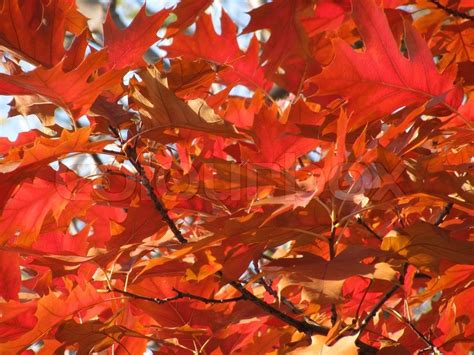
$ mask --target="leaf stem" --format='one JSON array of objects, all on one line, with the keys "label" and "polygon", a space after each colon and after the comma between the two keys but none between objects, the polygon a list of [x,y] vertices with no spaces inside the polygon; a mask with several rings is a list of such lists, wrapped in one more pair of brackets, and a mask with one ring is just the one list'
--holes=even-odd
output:
[{"label": "leaf stem", "polygon": [[360,312],[363,302],[364,304],[364,302],[369,290],[373,283],[373,279],[370,279],[370,281],[365,290],[362,298],[358,306],[355,317],[354,318],[354,325],[359,319]]}]

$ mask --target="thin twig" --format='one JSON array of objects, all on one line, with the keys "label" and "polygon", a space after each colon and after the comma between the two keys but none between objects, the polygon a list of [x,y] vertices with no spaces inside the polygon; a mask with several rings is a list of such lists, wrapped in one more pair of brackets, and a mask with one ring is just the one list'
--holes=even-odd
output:
[{"label": "thin twig", "polygon": [[196,295],[190,294],[191,293],[182,292],[174,288],[172,290],[182,297],[187,298],[188,298],[200,301],[204,303],[211,303],[211,304],[215,303],[219,304],[224,303],[228,303],[241,301],[245,299],[241,294],[241,296],[225,299],[221,299],[207,298]]},{"label": "thin twig", "polygon": [[453,206],[453,203],[449,201],[440,214],[437,219],[433,224],[436,226],[439,226],[445,219],[450,212]]},{"label": "thin twig", "polygon": [[[272,282],[271,280],[267,280],[262,276],[257,282],[263,286],[268,293],[276,299],[281,300],[279,301],[290,309],[292,313],[297,314],[302,314],[303,312],[299,309],[290,301],[286,298],[280,295],[278,295],[277,291],[272,288]],[[254,261],[254,267],[257,274],[260,274],[260,269],[257,261]]]},{"label": "thin twig", "polygon": [[382,237],[381,237],[369,226],[368,226],[362,218],[363,217],[358,216],[356,220],[357,220],[357,223],[364,227],[369,233],[377,239],[381,241],[382,241]]},{"label": "thin twig", "polygon": [[447,13],[453,16],[458,17],[469,20],[474,21],[474,16],[468,14],[463,12],[457,11],[459,10],[452,9],[446,6],[441,4],[438,0],[428,0],[432,3],[438,8],[443,10]]},{"label": "thin twig", "polygon": [[301,168],[305,167],[305,165],[301,157],[298,157],[298,162]]},{"label": "thin twig", "polygon": [[224,299],[207,298],[200,296],[180,291],[174,288],[172,289],[177,295],[170,297],[161,299],[159,298],[145,296],[137,294],[127,291],[115,288],[113,288],[108,290],[123,294],[127,296],[135,299],[139,299],[152,302],[159,304],[163,304],[169,302],[184,298],[188,298],[208,304],[218,304],[235,302],[239,301],[244,300],[244,297],[242,296],[232,298]]},{"label": "thin twig", "polygon": [[361,332],[366,328],[369,323],[384,304],[398,289],[401,285],[394,285],[379,301],[372,309],[369,314],[365,317],[361,324],[359,328],[360,332]]},{"label": "thin twig", "polygon": [[267,313],[272,315],[278,318],[289,325],[297,329],[298,331],[312,335],[313,334],[327,335],[329,331],[329,328],[325,327],[315,324],[297,320],[291,317],[270,305],[254,295],[253,293],[249,291],[237,281],[230,281],[229,284],[234,288],[240,292],[245,299],[253,303],[263,310]]},{"label": "thin twig", "polygon": [[[334,259],[335,255],[335,245],[336,227],[337,223],[334,208],[332,209],[331,218],[332,222],[331,227],[331,234],[328,240],[329,246],[329,260],[330,260]],[[338,316],[336,306],[335,304],[331,304],[331,323],[333,326],[336,324]]]},{"label": "thin twig", "polygon": [[143,300],[153,302],[158,304],[162,304],[182,298],[181,296],[177,294],[177,295],[171,297],[160,299],[160,298],[144,296],[127,291],[119,289],[118,289],[114,287],[111,290],[109,287],[109,291],[119,293],[127,296],[131,298]]}]

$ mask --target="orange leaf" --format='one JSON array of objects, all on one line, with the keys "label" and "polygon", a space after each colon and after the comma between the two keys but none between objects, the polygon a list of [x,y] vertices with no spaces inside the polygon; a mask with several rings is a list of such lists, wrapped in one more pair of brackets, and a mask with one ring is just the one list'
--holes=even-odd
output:
[{"label": "orange leaf", "polygon": [[87,112],[99,95],[104,91],[120,83],[126,71],[110,71],[98,77],[92,81],[88,80],[95,71],[107,63],[107,55],[105,51],[100,51],[90,55],[74,70],[67,72],[64,71],[62,62],[60,62],[50,69],[45,69],[41,67],[25,74],[13,75],[0,74],[0,94],[7,95],[25,95],[38,94],[47,98],[53,103],[66,109],[74,118],[78,118]]},{"label": "orange leaf", "polygon": [[35,315],[37,321],[33,329],[27,331],[18,338],[6,343],[0,343],[0,352],[7,354],[13,353],[17,353],[39,340],[48,333],[61,322],[76,315],[77,312],[85,310],[103,301],[104,296],[97,293],[95,287],[87,283],[85,287],[76,286],[66,297],[62,297],[52,292],[48,295],[38,300]]},{"label": "orange leaf", "polygon": [[255,163],[275,170],[288,169],[294,164],[298,157],[316,148],[316,140],[295,135],[289,130],[289,125],[285,125],[279,122],[278,117],[278,110],[275,105],[271,107],[263,107],[255,118],[253,126],[255,141],[258,151],[249,149],[245,146],[242,146],[242,157]]}]

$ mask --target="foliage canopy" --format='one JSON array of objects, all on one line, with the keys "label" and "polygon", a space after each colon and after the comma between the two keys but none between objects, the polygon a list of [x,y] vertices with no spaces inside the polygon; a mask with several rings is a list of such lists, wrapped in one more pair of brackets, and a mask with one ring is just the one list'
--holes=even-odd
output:
[{"label": "foliage canopy", "polygon": [[[67,349],[87,353],[141,354],[147,350],[161,354],[366,353],[397,354],[431,352],[466,354],[474,345],[473,280],[474,272],[474,236],[469,233],[474,209],[472,169],[474,100],[474,22],[471,0],[386,0],[275,0],[250,11],[250,22],[241,32],[224,9],[215,29],[209,10],[212,0],[183,0],[174,6],[149,15],[144,6],[123,30],[108,12],[102,32],[92,34],[73,0],[2,1],[0,7],[0,94],[12,96],[7,120],[23,120],[21,116],[36,115],[42,126],[19,134],[14,141],[0,137],[0,354],[62,353]],[[142,58],[151,46],[167,53],[156,62],[148,65]]]}]

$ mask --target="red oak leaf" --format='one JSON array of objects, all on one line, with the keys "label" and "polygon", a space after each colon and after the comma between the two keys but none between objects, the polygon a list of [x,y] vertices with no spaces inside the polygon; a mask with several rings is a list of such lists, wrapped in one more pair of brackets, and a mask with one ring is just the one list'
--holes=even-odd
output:
[{"label": "red oak leaf", "polygon": [[269,76],[274,79],[279,84],[292,92],[298,92],[300,88],[302,80],[308,75],[313,75],[320,70],[320,66],[310,54],[310,45],[308,36],[302,24],[302,18],[309,16],[313,14],[313,2],[308,0],[297,0],[293,1],[277,0],[255,9],[250,12],[251,20],[245,29],[244,34],[263,29],[269,29],[271,33],[269,39],[263,46],[263,52],[261,60]]},{"label": "red oak leaf", "polygon": [[455,109],[461,104],[462,92],[460,88],[453,86],[453,82],[455,78],[454,67],[440,75],[437,71],[432,56],[425,42],[409,23],[405,22],[405,43],[407,48],[409,60],[402,54],[390,28],[382,9],[375,4],[374,0],[353,0],[353,17],[365,46],[365,51],[357,54],[347,43],[340,39],[335,41],[336,53],[332,62],[321,74],[309,79],[309,82],[317,84],[319,88],[318,95],[328,95],[333,94],[340,95],[348,99],[348,111],[355,113],[351,123],[351,130],[356,129],[367,122],[388,114],[403,106],[431,101],[434,105],[440,103],[451,110]]},{"label": "red oak leaf", "polygon": [[77,11],[74,1],[68,0],[30,0],[26,1],[6,0],[2,2],[0,13],[0,46],[8,49],[29,61],[49,67],[54,66],[60,62],[65,52],[63,43],[66,30],[78,35],[86,28],[86,17]]},{"label": "red oak leaf", "polygon": [[278,121],[278,113],[276,105],[269,108],[267,107],[262,108],[259,113],[255,118],[253,126],[253,130],[255,133],[255,142],[257,150],[250,149],[246,146],[242,146],[242,160],[249,160],[256,164],[262,165],[277,170],[290,168],[300,156],[316,148],[316,140],[295,135],[290,132],[289,125],[285,125]]},{"label": "red oak leaf", "polygon": [[125,29],[120,31],[109,12],[107,18],[104,24],[104,45],[108,51],[109,59],[106,65],[107,69],[135,68],[144,65],[142,57],[146,50],[158,40],[156,34],[168,16],[170,12],[169,10],[163,10],[153,15],[147,16],[146,11],[146,6],[143,6],[135,17],[130,25]]},{"label": "red oak leaf", "polygon": [[252,88],[258,88],[269,89],[271,85],[264,77],[262,69],[259,64],[258,51],[258,41],[252,39],[247,51],[243,52],[239,47],[236,38],[236,27],[228,15],[223,11],[221,21],[221,35],[219,36],[214,29],[211,16],[206,14],[202,15],[198,20],[196,24],[196,32],[191,36],[184,34],[179,34],[175,36],[171,46],[165,47],[170,57],[177,57],[181,56],[185,58],[196,59],[204,59],[229,69],[220,73],[221,80],[228,85],[237,85],[239,82]]}]

